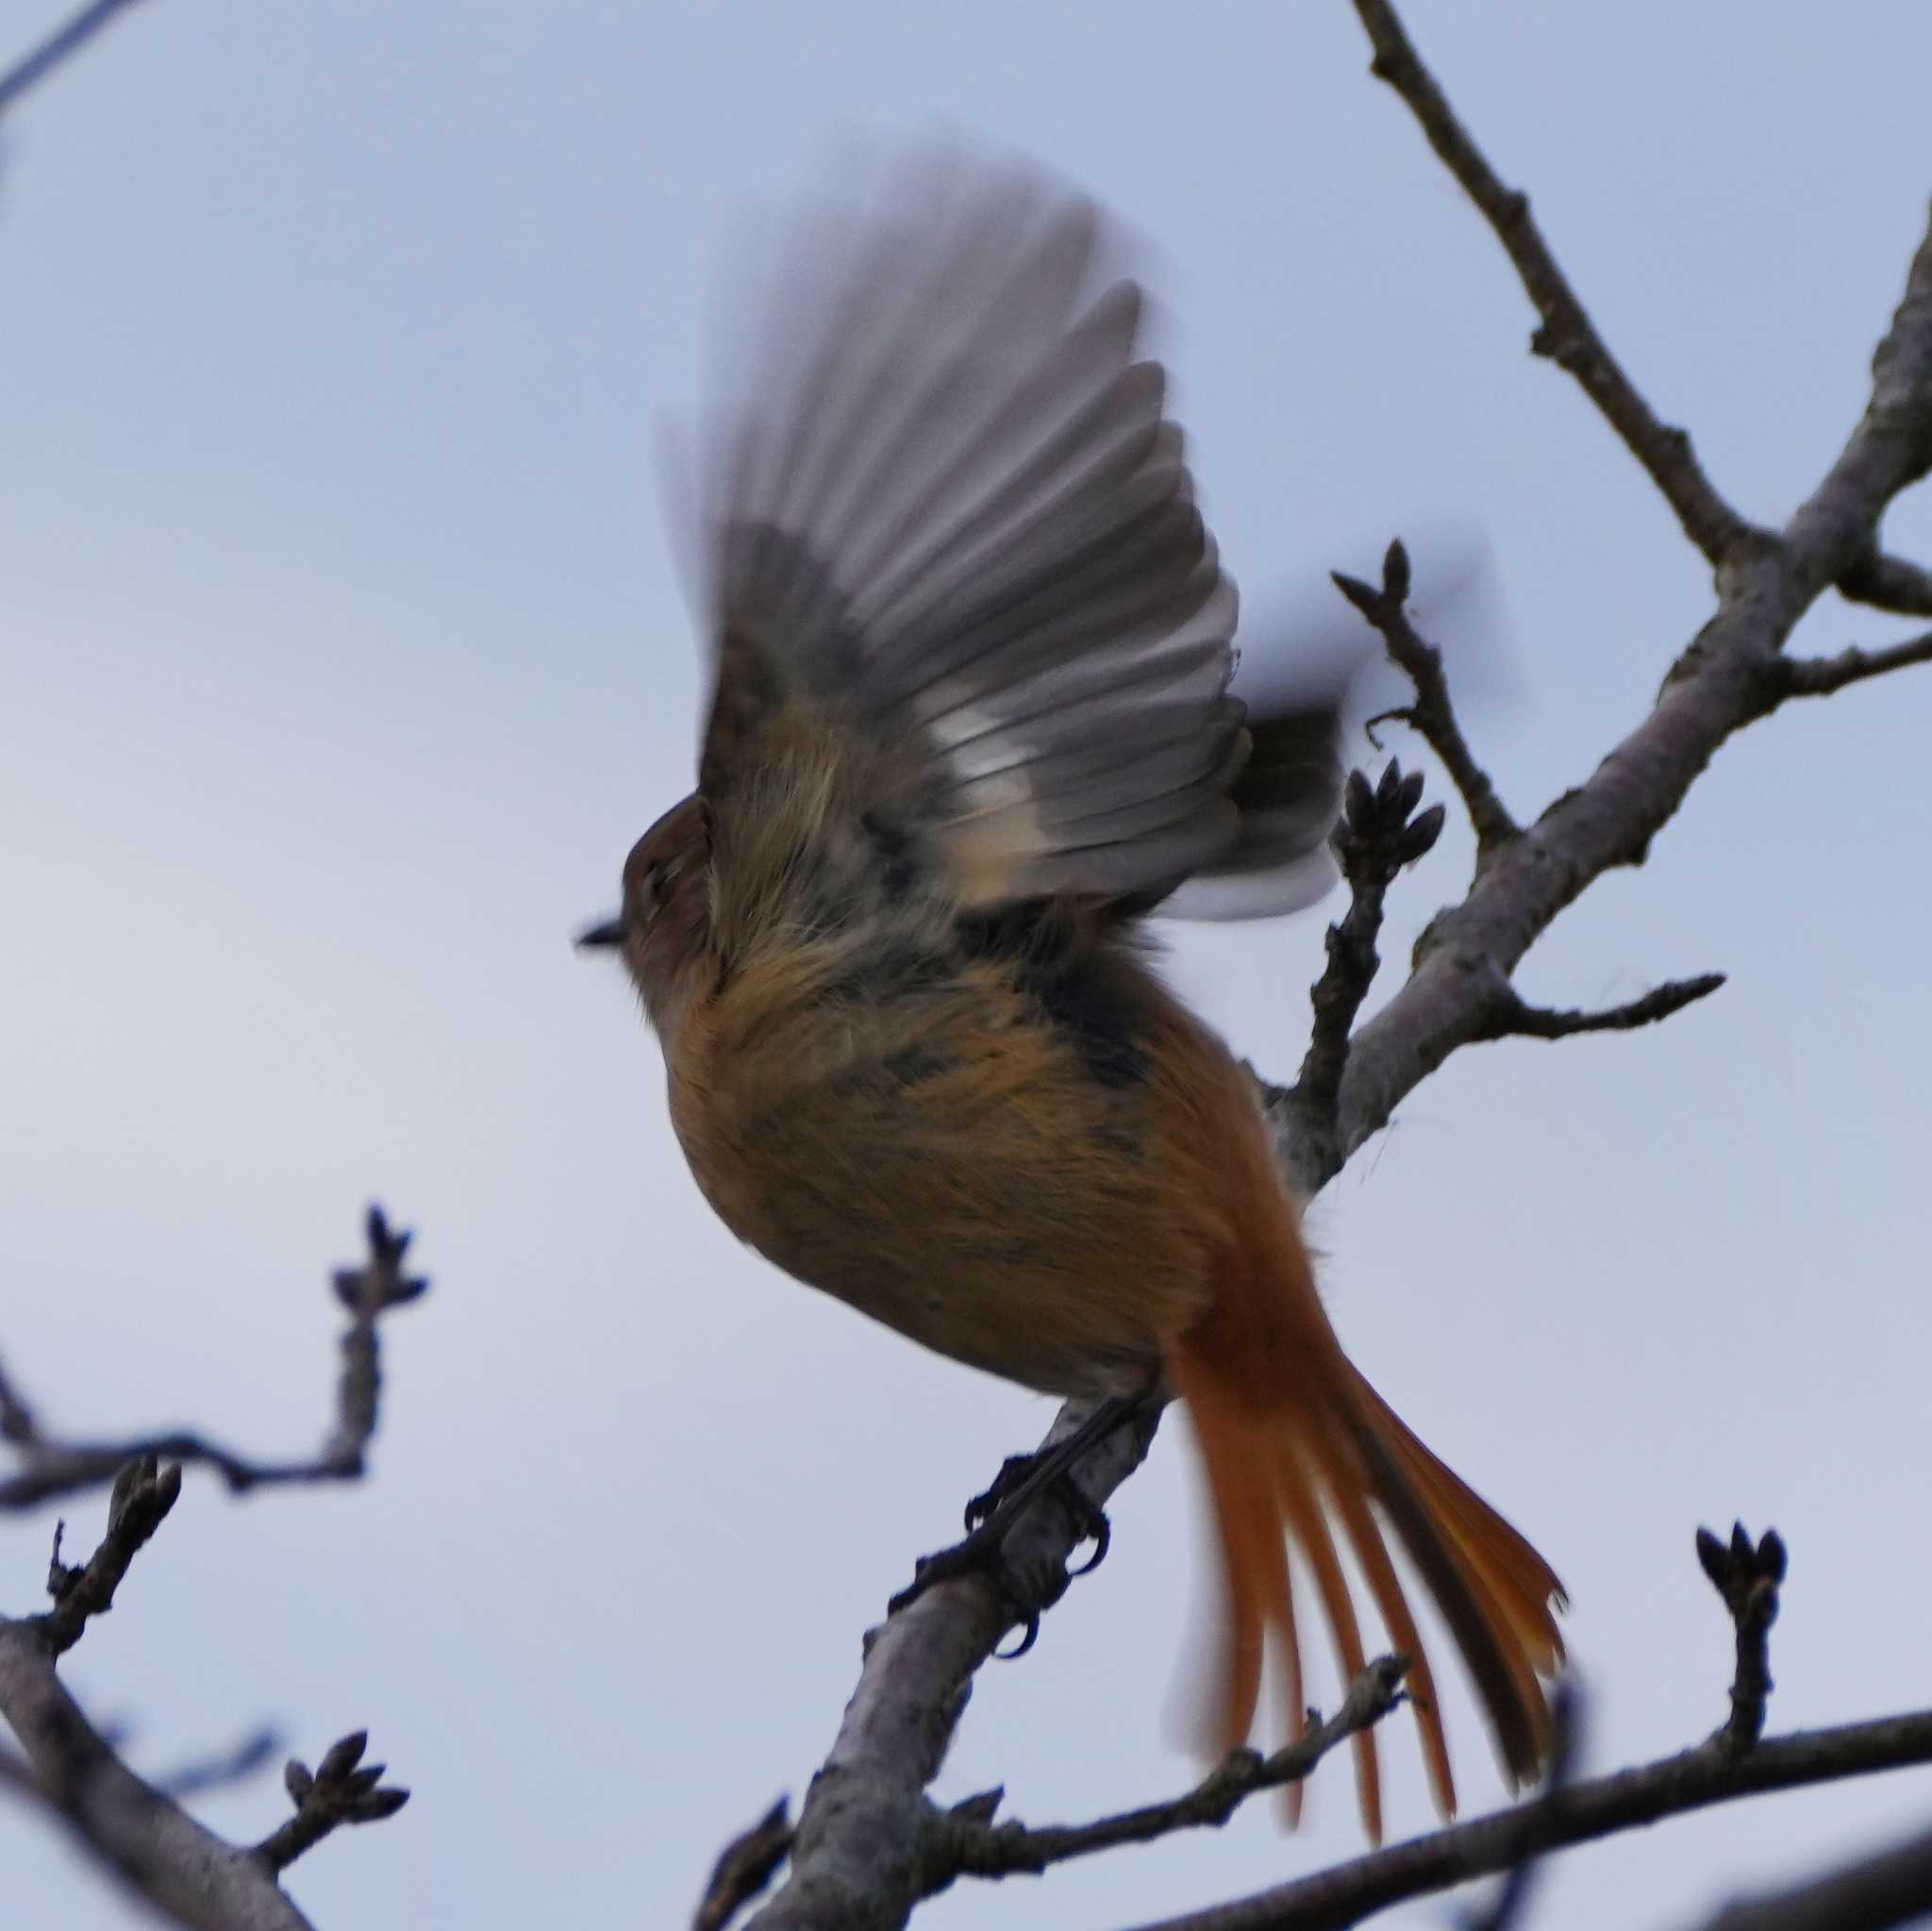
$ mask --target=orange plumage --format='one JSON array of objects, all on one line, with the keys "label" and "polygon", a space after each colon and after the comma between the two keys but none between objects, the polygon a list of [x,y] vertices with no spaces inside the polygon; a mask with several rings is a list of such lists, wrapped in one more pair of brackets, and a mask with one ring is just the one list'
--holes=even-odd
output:
[{"label": "orange plumage", "polygon": [[[1455,1800],[1432,1675],[1384,1537],[1391,1529],[1437,1603],[1468,1666],[1512,1782],[1534,1775],[1551,1740],[1542,1682],[1560,1659],[1557,1579],[1536,1552],[1418,1442],[1347,1362],[1328,1323],[1250,1082],[1223,1043],[1160,985],[1135,933],[1152,908],[1186,909],[1191,881],[1237,881],[1244,911],[1305,903],[1336,807],[1335,719],[1322,704],[1254,724],[1230,693],[1235,594],[1201,522],[1158,364],[1139,358],[1140,291],[1096,274],[1108,239],[1091,206],[955,157],[923,165],[898,201],[856,221],[800,221],[742,391],[719,411],[704,504],[718,678],[695,791],[643,836],[625,865],[623,913],[594,937],[621,947],[665,1052],[673,1122],[700,1188],[724,1222],[781,1268],[945,1355],[1058,1395],[1113,1395],[1164,1383],[1190,1409],[1218,1529],[1227,1603],[1216,1744],[1246,1738],[1272,1640],[1292,1723],[1304,1706],[1290,1548],[1309,1572],[1345,1671],[1364,1655],[1335,1533],[1352,1553],[1391,1638],[1415,1658],[1410,1681],[1438,1803]],[[1363,1816],[1380,1835],[1375,1743],[1357,1741]]]}]

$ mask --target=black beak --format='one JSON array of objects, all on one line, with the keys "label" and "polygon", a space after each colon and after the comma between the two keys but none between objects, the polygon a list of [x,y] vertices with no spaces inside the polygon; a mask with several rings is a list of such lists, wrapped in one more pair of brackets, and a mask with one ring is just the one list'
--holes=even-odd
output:
[{"label": "black beak", "polygon": [[578,933],[574,942],[578,950],[616,948],[622,944],[625,931],[621,917],[611,917],[590,926]]}]

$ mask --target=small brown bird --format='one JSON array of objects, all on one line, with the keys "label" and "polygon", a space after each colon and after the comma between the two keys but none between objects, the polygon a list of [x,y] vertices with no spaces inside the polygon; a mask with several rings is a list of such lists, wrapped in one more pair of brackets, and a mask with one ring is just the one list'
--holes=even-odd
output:
[{"label": "small brown bird", "polygon": [[[1306,902],[1340,791],[1332,714],[1250,721],[1230,690],[1236,598],[1199,515],[1159,363],[1141,358],[1141,291],[1100,273],[1108,239],[1094,208],[1017,169],[931,158],[864,215],[800,217],[765,304],[745,385],[717,415],[701,504],[716,683],[694,791],[642,836],[625,861],[621,916],[583,937],[620,948],[665,1053],[672,1119],[698,1185],[725,1224],[779,1267],[942,1354],[1057,1396],[1171,1391],[1190,1412],[1218,1532],[1226,1604],[1213,1737],[1224,1747],[1248,1736],[1269,1638],[1291,1726],[1305,1710],[1289,1547],[1308,1571],[1346,1673],[1365,1655],[1336,1531],[1403,1651],[1437,1802],[1454,1810],[1450,1763],[1430,1668],[1384,1537],[1392,1528],[1461,1649],[1512,1784],[1535,1776],[1552,1740],[1543,1683],[1561,1658],[1558,1580],[1534,1549],[1413,1437],[1349,1362],[1329,1325],[1252,1085],[1226,1047],[1151,971],[1137,921],[1211,886],[1250,913]],[[1381,1834],[1375,1741],[1357,1737],[1357,1784],[1369,1834]]]}]

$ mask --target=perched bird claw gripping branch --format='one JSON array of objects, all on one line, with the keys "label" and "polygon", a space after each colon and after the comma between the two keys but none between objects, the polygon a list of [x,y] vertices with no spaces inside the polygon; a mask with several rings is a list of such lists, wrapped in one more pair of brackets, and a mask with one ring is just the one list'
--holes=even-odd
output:
[{"label": "perched bird claw gripping branch", "polygon": [[[1111,272],[1115,241],[1095,208],[1024,171],[944,150],[889,174],[875,205],[795,213],[738,383],[710,420],[692,521],[702,552],[714,681],[694,791],[644,833],[624,865],[622,912],[584,939],[620,950],[664,1051],[672,1120],[700,1189],[728,1226],[778,1266],[940,1353],[1057,1396],[1137,1397],[1153,1385],[1186,1404],[1218,1538],[1224,1605],[1209,1747],[1246,1739],[1269,1651],[1291,1732],[1306,1721],[1293,1574],[1309,1576],[1348,1680],[1365,1658],[1341,1551],[1348,1549],[1394,1644],[1406,1652],[1432,1790],[1445,1813],[1456,1801],[1439,1700],[1391,1548],[1407,1553],[1461,1652],[1511,1783],[1534,1777],[1552,1744],[1545,1681],[1560,1662],[1557,1578],[1532,1547],[1420,1443],[1355,1369],[1332,1331],[1251,1084],[1232,1054],[1150,969],[1141,923],[1152,911],[1279,912],[1324,891],[1340,775],[1332,699],[1252,718],[1232,690],[1236,593],[1203,523],[1161,365],[1141,353],[1142,291]],[[1381,1831],[1374,1736],[1355,1740],[1364,1823]]]}]

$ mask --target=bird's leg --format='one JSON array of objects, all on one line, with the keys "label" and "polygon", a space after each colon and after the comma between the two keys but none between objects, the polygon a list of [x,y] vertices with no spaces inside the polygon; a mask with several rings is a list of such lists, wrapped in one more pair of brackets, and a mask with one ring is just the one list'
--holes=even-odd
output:
[{"label": "bird's leg", "polygon": [[[898,1612],[938,1583],[993,1567],[1020,1517],[1049,1488],[1057,1489],[1095,1550],[1086,1561],[1067,1573],[1069,1577],[1089,1573],[1105,1557],[1111,1535],[1106,1511],[1069,1477],[1074,1467],[1086,1452],[1129,1422],[1159,1395],[1158,1384],[1138,1392],[1107,1398],[1066,1440],[1035,1453],[1008,1457],[990,1488],[966,1505],[967,1537],[951,1547],[918,1561],[913,1581],[890,1601],[889,1614]],[[1026,1631],[1013,1656],[1024,1654],[1037,1635],[1039,1612],[1025,1601],[1024,1591],[1009,1587]]]}]

